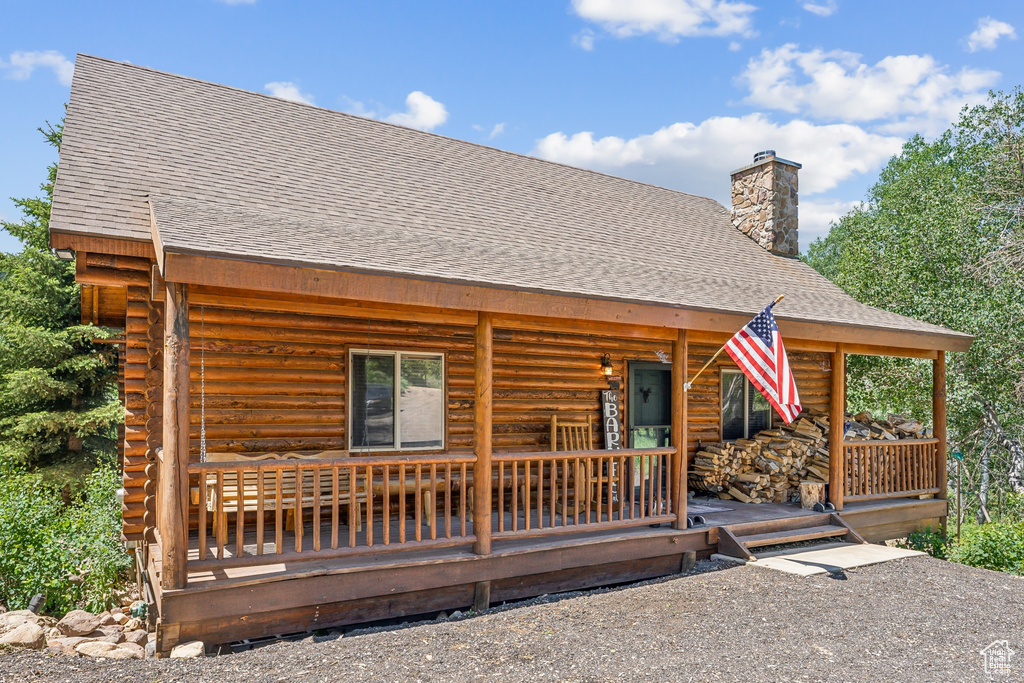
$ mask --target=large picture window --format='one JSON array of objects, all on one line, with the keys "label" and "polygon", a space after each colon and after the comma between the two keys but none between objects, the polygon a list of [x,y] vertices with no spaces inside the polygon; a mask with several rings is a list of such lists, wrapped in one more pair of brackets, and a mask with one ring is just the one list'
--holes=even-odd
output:
[{"label": "large picture window", "polygon": [[750,437],[771,426],[771,405],[751,383],[741,371],[724,369],[721,373],[722,437],[725,441]]},{"label": "large picture window", "polygon": [[445,436],[444,354],[365,350],[352,350],[350,354],[349,391],[350,396],[349,445],[351,450],[422,450],[443,448]]}]

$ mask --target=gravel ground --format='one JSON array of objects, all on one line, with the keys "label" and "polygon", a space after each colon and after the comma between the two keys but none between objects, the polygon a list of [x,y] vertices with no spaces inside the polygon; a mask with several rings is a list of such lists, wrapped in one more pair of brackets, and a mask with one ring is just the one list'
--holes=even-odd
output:
[{"label": "gravel ground", "polygon": [[0,654],[0,681],[247,681],[450,681],[481,680],[538,681],[673,680],[684,681],[987,681],[979,651],[995,640],[1006,639],[1017,653],[1010,676],[999,680],[1024,680],[1024,579],[917,556],[831,575],[803,578],[762,568],[700,563],[694,574],[618,589],[590,592],[563,599],[546,598],[468,618],[273,645],[237,654],[194,660],[101,662],[77,658],[52,658],[36,653]]}]

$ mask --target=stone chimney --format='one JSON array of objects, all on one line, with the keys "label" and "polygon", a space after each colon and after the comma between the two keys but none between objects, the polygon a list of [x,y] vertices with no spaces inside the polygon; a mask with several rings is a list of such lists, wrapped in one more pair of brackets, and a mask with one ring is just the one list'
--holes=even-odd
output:
[{"label": "stone chimney", "polygon": [[765,150],[754,155],[754,162],[731,173],[732,221],[735,227],[748,236],[769,252],[787,256],[795,256],[799,254],[798,231],[798,171],[802,165],[775,156],[775,150]]}]

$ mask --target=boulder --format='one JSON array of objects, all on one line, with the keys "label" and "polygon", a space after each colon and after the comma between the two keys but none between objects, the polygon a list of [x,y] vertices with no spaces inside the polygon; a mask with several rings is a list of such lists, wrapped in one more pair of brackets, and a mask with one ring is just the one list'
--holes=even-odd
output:
[{"label": "boulder", "polygon": [[125,631],[131,631],[141,629],[143,628],[143,622],[139,619],[133,617],[126,622],[123,626]]},{"label": "boulder", "polygon": [[128,651],[134,653],[136,659],[145,659],[145,647],[134,643],[126,642],[119,645],[117,649]]},{"label": "boulder", "polygon": [[111,659],[117,659],[121,660],[128,659],[145,659],[145,654],[143,649],[141,653],[131,649],[127,649],[122,646],[119,646],[103,655],[104,658]]},{"label": "boulder", "polygon": [[120,628],[115,625],[100,628],[86,635],[87,638],[91,640],[116,644],[124,641],[124,635]]},{"label": "boulder", "polygon": [[70,636],[83,636],[92,633],[100,626],[101,618],[83,610],[73,610],[66,615],[57,623],[56,627],[62,634]]},{"label": "boulder", "polygon": [[70,652],[57,642],[52,643],[48,643],[46,647],[42,650],[44,654],[52,656],[66,656],[69,654],[78,654],[71,650]]},{"label": "boulder", "polygon": [[149,642],[149,633],[144,629],[136,629],[138,630],[126,631],[124,635],[125,642],[134,643],[144,647]]},{"label": "boulder", "polygon": [[42,627],[34,623],[26,621],[0,637],[0,644],[8,645],[13,647],[26,648],[37,650],[42,649],[46,644],[45,632]]},{"label": "boulder", "polygon": [[196,658],[205,656],[205,644],[201,641],[193,641],[181,644],[173,648],[169,658]]},{"label": "boulder", "polygon": [[0,635],[12,630],[26,623],[31,623],[42,626],[40,622],[42,618],[28,610],[19,610],[0,614]]},{"label": "boulder", "polygon": [[95,641],[90,640],[81,643],[75,648],[77,653],[91,657],[106,657],[109,652],[118,649],[117,645],[112,643]]}]

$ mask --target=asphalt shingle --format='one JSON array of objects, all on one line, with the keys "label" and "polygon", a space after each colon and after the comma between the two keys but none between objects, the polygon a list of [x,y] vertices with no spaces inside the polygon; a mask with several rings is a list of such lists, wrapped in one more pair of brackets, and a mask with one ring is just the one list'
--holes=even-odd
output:
[{"label": "asphalt shingle", "polygon": [[774,256],[732,227],[727,209],[713,200],[368,119],[109,60],[79,54],[67,115],[51,219],[53,231],[151,241],[150,206],[164,251],[214,254],[228,257],[675,306],[753,315],[780,292],[787,299],[775,312],[781,318],[960,336],[950,330],[861,304],[797,259]]}]

